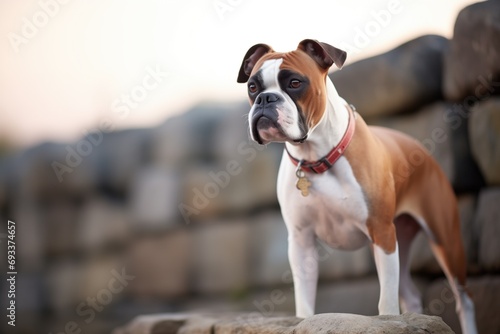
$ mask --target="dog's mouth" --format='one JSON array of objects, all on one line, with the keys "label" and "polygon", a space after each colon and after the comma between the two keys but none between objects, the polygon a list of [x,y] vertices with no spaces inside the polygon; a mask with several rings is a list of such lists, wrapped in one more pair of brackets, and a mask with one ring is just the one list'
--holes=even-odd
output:
[{"label": "dog's mouth", "polygon": [[273,141],[278,142],[286,141],[287,138],[277,121],[263,115],[255,119],[252,125],[252,131],[253,137],[260,145],[266,144]]},{"label": "dog's mouth", "polygon": [[307,138],[307,133],[302,136],[302,137],[294,139],[288,136],[280,124],[278,113],[277,111],[269,108],[262,109],[258,109],[254,110],[251,120],[250,129],[253,140],[262,145],[272,142],[284,142],[286,141],[294,143],[303,143]]}]

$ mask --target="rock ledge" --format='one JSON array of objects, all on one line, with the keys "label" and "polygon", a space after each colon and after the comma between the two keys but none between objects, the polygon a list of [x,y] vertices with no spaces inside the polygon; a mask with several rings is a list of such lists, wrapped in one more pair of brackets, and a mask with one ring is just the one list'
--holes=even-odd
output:
[{"label": "rock ledge", "polygon": [[319,314],[306,319],[302,319],[290,316],[263,317],[257,313],[242,314],[215,315],[207,314],[163,314],[138,316],[126,325],[115,330],[112,334],[173,334],[177,333],[188,334],[248,334],[261,333],[302,334],[323,333],[334,334],[338,333],[347,334],[363,333],[372,334],[383,334],[396,333],[401,334],[420,333],[424,334],[439,333],[454,333],[439,317],[410,313],[397,316],[366,316],[351,314],[335,313]]}]

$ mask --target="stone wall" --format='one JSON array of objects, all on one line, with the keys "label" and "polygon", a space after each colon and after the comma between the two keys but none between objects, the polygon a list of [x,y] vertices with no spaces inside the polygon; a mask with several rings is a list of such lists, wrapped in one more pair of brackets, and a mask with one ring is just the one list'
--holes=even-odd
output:
[{"label": "stone wall", "polygon": [[[154,128],[129,130],[103,134],[96,131],[73,143],[45,143],[2,159],[0,166],[0,218],[17,223],[17,327],[24,333],[57,333],[79,328],[85,333],[105,333],[138,315],[163,312],[251,312],[268,317],[294,312],[294,304],[287,252],[286,230],[276,200],[276,175],[283,148],[275,143],[264,149],[249,142],[245,114],[249,111],[246,103],[222,104],[213,102],[202,104]],[[422,36],[383,54],[357,62],[330,75],[341,95],[371,124],[392,127],[414,136],[426,146],[450,179],[458,196],[463,236],[467,253],[470,288],[476,305],[478,324],[481,333],[496,333],[500,323],[496,313],[500,306],[500,205],[500,58],[499,2],[488,1],[465,8],[458,17],[452,41],[439,36]],[[368,248],[353,252],[336,251],[319,244],[320,276],[317,311],[373,315],[377,314],[378,284],[371,252]],[[459,332],[453,301],[441,272],[424,239],[419,237],[413,248],[413,270],[417,285],[423,293],[426,314],[441,316],[452,329]],[[6,269],[6,259],[1,257],[0,266]],[[2,224],[0,233],[6,233],[6,225]]]}]

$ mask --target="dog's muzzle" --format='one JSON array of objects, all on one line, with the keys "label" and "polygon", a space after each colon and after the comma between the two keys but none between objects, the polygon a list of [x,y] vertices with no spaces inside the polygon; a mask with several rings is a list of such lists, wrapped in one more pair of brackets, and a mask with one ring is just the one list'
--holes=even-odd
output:
[{"label": "dog's muzzle", "polygon": [[251,129],[253,138],[260,144],[264,144],[260,133],[263,131],[267,131],[271,129],[275,129],[275,132],[283,133],[283,132],[278,122],[278,117],[277,104],[282,102],[282,98],[278,95],[274,93],[261,93],[256,99],[254,103],[254,109],[253,114],[251,120]]}]

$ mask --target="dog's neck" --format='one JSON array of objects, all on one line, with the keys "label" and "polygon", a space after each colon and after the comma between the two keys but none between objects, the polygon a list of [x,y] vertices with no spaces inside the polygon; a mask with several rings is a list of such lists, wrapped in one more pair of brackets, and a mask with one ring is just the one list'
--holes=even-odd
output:
[{"label": "dog's neck", "polygon": [[334,147],[338,145],[347,130],[349,118],[349,113],[346,102],[339,96],[333,84],[328,76],[326,78],[326,86],[327,98],[326,109],[320,121],[315,127],[310,129],[308,135],[308,139],[304,142],[300,144],[292,144],[287,141],[286,146],[291,155],[297,159],[309,161],[316,161],[327,155]]}]

